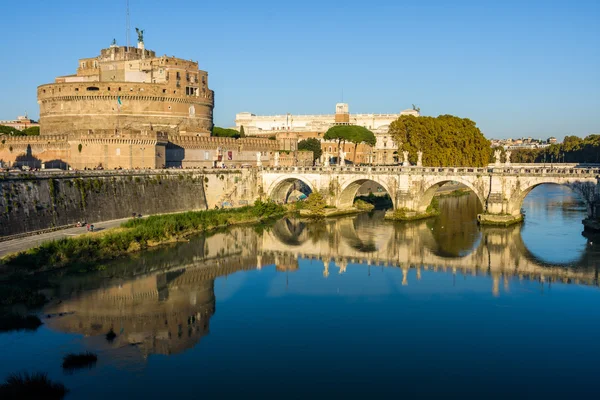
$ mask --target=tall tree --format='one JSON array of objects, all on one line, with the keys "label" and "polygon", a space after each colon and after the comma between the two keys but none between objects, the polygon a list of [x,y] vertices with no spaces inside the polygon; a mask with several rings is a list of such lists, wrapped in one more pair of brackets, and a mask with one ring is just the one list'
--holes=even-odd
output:
[{"label": "tall tree", "polygon": [[409,162],[416,163],[418,150],[423,152],[423,165],[430,166],[484,166],[488,164],[491,154],[490,142],[485,138],[475,123],[471,120],[450,115],[443,115],[436,117],[417,117],[410,115],[403,115],[390,125],[389,133],[398,145],[400,151],[409,151]]},{"label": "tall tree", "polygon": [[369,144],[370,146],[374,146],[376,142],[375,136],[369,129],[356,125],[337,125],[328,129],[323,138],[326,140],[338,140],[338,148],[340,148],[347,142],[354,143],[354,162],[356,155],[356,151],[358,144],[363,143]]},{"label": "tall tree", "polygon": [[313,153],[313,161],[318,159],[320,158],[322,154],[321,143],[318,139],[313,138],[309,138],[301,141],[298,144],[298,150],[305,150],[312,151]]},{"label": "tall tree", "polygon": [[244,129],[244,127],[245,126],[241,125],[240,130],[240,137],[242,138],[246,137]]}]

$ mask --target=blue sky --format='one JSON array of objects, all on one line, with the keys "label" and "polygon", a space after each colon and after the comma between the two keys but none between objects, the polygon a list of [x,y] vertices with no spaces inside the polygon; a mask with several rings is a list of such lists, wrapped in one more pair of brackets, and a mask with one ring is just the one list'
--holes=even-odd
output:
[{"label": "blue sky", "polygon": [[[215,92],[215,125],[232,126],[236,112],[249,111],[258,114],[298,114],[333,113],[335,103],[341,101],[342,91],[352,113],[393,113],[417,104],[425,115],[453,114],[475,120],[487,137],[542,137],[600,133],[600,1],[485,1],[312,1],[293,2],[224,0],[208,2],[181,0],[177,2],[130,0],[132,43],[135,39],[135,26],[145,30],[146,47],[162,54],[197,60],[209,74],[209,85]],[[78,58],[95,56],[115,38],[120,45],[125,43],[125,0],[99,1],[64,0],[7,2],[3,6],[0,75],[0,119],[12,119],[25,111],[37,118],[36,87],[60,75],[75,73]]]}]

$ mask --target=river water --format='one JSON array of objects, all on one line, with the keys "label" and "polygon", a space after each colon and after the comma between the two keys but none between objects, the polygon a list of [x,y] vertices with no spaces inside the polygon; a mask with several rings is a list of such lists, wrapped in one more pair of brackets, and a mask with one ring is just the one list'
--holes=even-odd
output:
[{"label": "river water", "polygon": [[[43,371],[70,388],[69,399],[142,398],[300,398],[333,396],[358,397],[386,396],[492,398],[597,398],[598,362],[600,358],[600,292],[597,279],[600,256],[593,238],[587,239],[581,235],[585,208],[568,190],[557,186],[539,186],[525,200],[526,221],[521,227],[480,229],[475,219],[480,207],[474,195],[440,199],[442,214],[434,219],[411,223],[384,222],[381,212],[316,222],[285,218],[267,226],[244,226],[191,239],[186,243],[141,254],[132,259],[100,265],[95,273],[61,273],[49,278],[53,286],[45,292],[54,299],[39,313],[44,324],[35,331],[0,333],[0,377],[19,371]],[[95,351],[99,361],[92,368],[65,373],[61,368],[62,357],[70,352]],[[110,330],[117,335],[111,342],[105,336]]]}]

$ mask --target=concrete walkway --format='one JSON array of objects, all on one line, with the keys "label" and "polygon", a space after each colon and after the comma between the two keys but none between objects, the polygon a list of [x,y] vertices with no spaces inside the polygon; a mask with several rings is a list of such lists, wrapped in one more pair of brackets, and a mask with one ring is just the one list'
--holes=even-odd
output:
[{"label": "concrete walkway", "polygon": [[[87,233],[86,226],[82,227],[77,227],[24,237],[3,242],[0,242],[0,258],[11,253],[23,251],[41,244],[48,241],[69,237],[78,236]],[[97,232],[107,229],[118,227],[124,222],[132,218],[125,218],[116,220],[94,223],[94,231]]]}]

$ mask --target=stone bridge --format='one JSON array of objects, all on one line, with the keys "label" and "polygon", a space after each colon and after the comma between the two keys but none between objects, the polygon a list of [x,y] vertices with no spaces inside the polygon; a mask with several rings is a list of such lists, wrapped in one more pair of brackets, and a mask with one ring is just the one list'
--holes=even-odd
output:
[{"label": "stone bridge", "polygon": [[258,180],[262,185],[261,189],[264,196],[279,202],[285,202],[290,191],[297,181],[301,181],[313,192],[318,191],[326,198],[329,205],[342,209],[351,208],[359,188],[367,181],[373,181],[382,186],[389,194],[393,201],[394,209],[402,208],[416,216],[424,214],[438,188],[448,182],[459,182],[475,192],[485,212],[478,217],[481,222],[493,222],[509,223],[521,220],[521,208],[523,200],[532,189],[543,184],[553,184],[566,185],[579,194],[588,206],[588,217],[595,217],[595,206],[598,195],[598,178],[600,174],[600,167],[582,167],[571,165],[549,167],[538,164],[509,166],[491,166],[483,168],[461,167],[426,167],[384,166],[362,167],[349,166],[345,167],[334,166],[328,167],[281,167],[261,168]]}]

